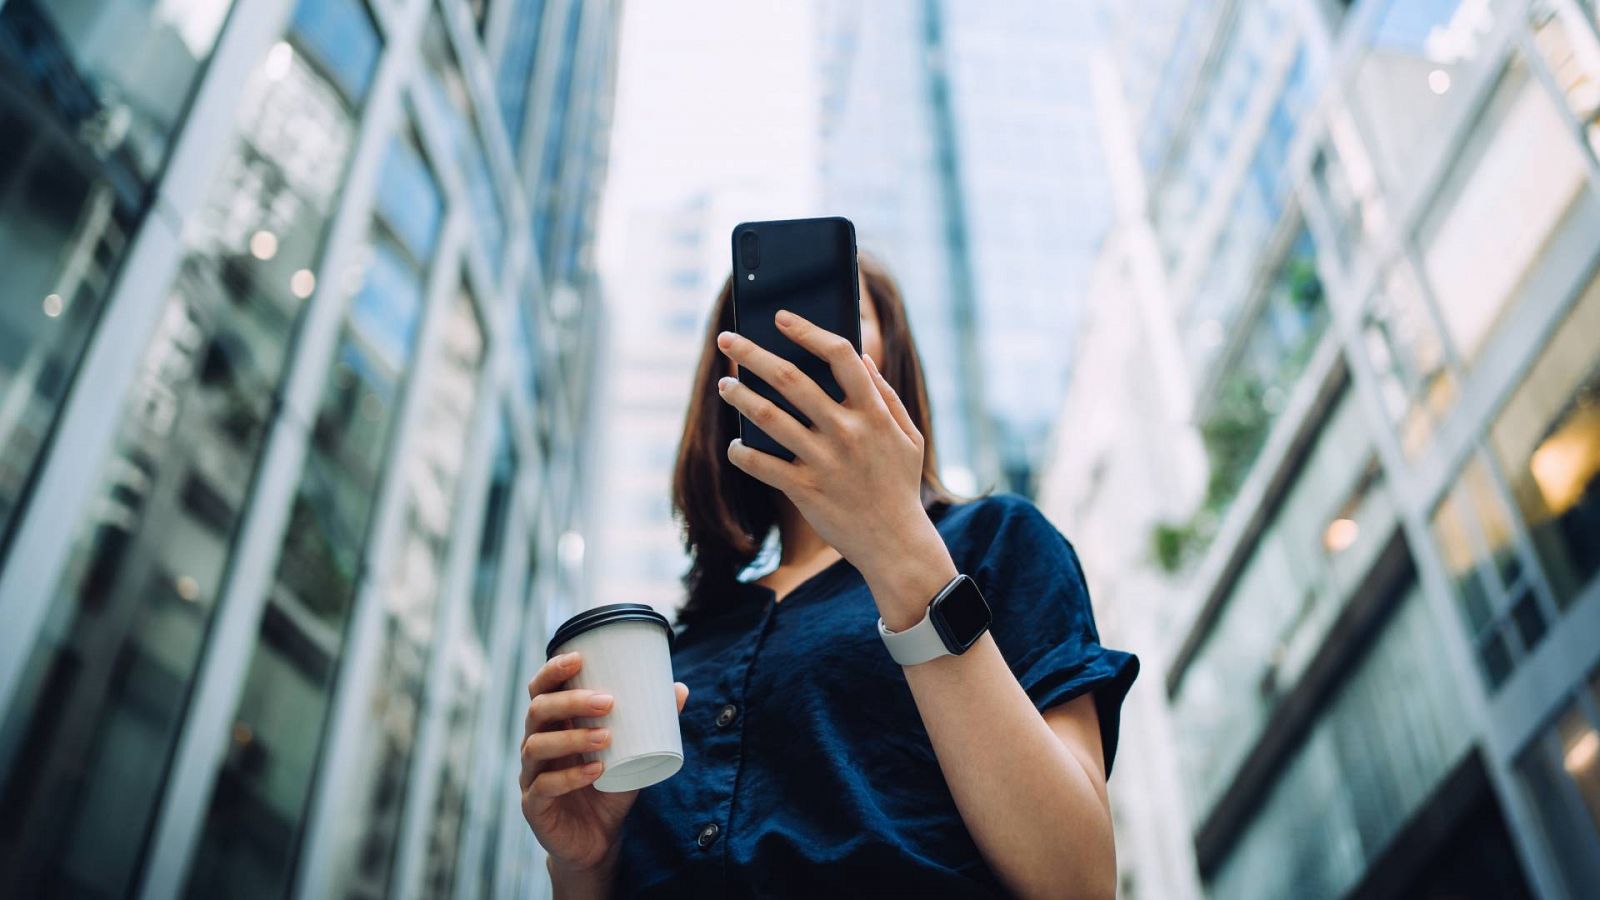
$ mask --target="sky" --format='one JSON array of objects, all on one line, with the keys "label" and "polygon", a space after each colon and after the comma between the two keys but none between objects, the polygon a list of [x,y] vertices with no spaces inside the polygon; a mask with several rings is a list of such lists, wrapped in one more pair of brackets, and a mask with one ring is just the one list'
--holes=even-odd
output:
[{"label": "sky", "polygon": [[601,211],[597,251],[602,276],[614,281],[628,254],[626,224],[632,210],[669,205],[701,190],[736,192],[745,199],[739,204],[740,218],[785,218],[813,214],[816,201],[817,136],[810,5],[790,0],[629,0],[624,11],[609,177]]}]

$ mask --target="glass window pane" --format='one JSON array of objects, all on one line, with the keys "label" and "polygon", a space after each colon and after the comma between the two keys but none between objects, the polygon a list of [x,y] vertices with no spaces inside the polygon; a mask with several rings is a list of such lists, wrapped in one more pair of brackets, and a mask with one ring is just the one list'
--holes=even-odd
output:
[{"label": "glass window pane", "polygon": [[1593,337],[1600,332],[1600,278],[1596,276],[1494,420],[1490,438],[1531,535],[1535,550],[1560,604],[1569,604],[1600,571],[1600,348]]},{"label": "glass window pane", "polygon": [[1492,4],[1475,0],[1438,0],[1424,3],[1413,0],[1380,0],[1384,9],[1377,15],[1367,51],[1356,67],[1350,90],[1352,105],[1361,122],[1383,182],[1402,193],[1409,179],[1415,177],[1423,160],[1437,149],[1445,118],[1462,93],[1455,81],[1480,53],[1493,23]]},{"label": "glass window pane", "polygon": [[1415,648],[1432,643],[1434,625],[1414,580],[1396,598],[1396,608],[1385,625],[1336,689],[1208,884],[1210,897],[1337,897],[1347,894],[1471,746],[1451,673],[1438,654],[1418,653]]},{"label": "glass window pane", "polygon": [[1424,266],[1449,338],[1463,361],[1471,363],[1502,318],[1527,277],[1586,192],[1586,163],[1557,107],[1520,60],[1513,60],[1439,191],[1438,205],[1429,212],[1417,235]]},{"label": "glass window pane", "polygon": [[149,3],[13,0],[0,4],[0,134],[0,258],[6,276],[0,291],[0,542],[9,531],[22,494],[45,445],[82,354],[148,203],[147,189],[159,172],[194,85],[231,5],[223,0],[206,0],[151,9]]},{"label": "glass window pane", "polygon": [[387,225],[401,240],[417,261],[425,266],[433,255],[442,221],[444,204],[436,178],[412,136],[408,133],[393,139],[390,143],[381,173],[376,203],[378,211]]},{"label": "glass window pane", "polygon": [[1447,570],[1455,585],[1456,593],[1466,615],[1467,632],[1475,635],[1487,624],[1492,615],[1490,604],[1477,572],[1475,543],[1463,518],[1465,511],[1459,507],[1456,497],[1452,494],[1441,500],[1435,511],[1432,521],[1432,531]]},{"label": "glass window pane", "polygon": [[291,335],[305,298],[296,276],[314,269],[334,200],[334,184],[306,170],[302,153],[321,155],[316,171],[341,171],[351,148],[352,126],[334,92],[297,56],[281,74],[258,68],[238,100],[239,139],[185,232],[189,245],[122,417],[110,463],[97,479],[99,494],[73,543],[72,557],[5,728],[21,728],[27,753],[4,770],[6,804],[15,813],[0,823],[0,870],[66,886],[69,892],[108,896],[130,893],[140,848],[146,840],[256,465],[270,422]]},{"label": "glass window pane", "polygon": [[[1573,898],[1600,895],[1600,785],[1595,758],[1600,738],[1581,720],[1581,705],[1568,703],[1555,723],[1537,735],[1517,765],[1544,825],[1543,832],[1553,847],[1556,864]],[[1576,783],[1581,777],[1587,789]]]},{"label": "glass window pane", "polygon": [[307,54],[326,70],[348,99],[359,107],[365,100],[381,49],[381,40],[367,8],[360,0],[301,0],[294,14],[292,31]]},{"label": "glass window pane", "polygon": [[407,266],[403,251],[378,228],[346,286],[354,292],[312,435],[312,440],[232,732],[234,741],[220,771],[187,890],[190,896],[272,897],[283,894],[303,826],[337,665],[354,601],[384,461],[388,454],[402,380],[409,367],[422,300],[421,272]]},{"label": "glass window pane", "polygon": [[355,769],[367,780],[353,789],[354,801],[335,831],[351,836],[350,852],[339,855],[346,865],[335,877],[338,893],[380,896],[388,892],[418,730],[423,719],[423,690],[435,644],[457,493],[484,353],[484,337],[474,298],[463,285],[452,297],[440,337],[438,365],[430,370],[430,380],[418,386],[423,392],[415,453],[404,462],[405,522],[389,571],[381,574],[384,617],[376,688],[366,708],[373,719],[362,732],[366,742],[354,750],[365,761]]},{"label": "glass window pane", "polygon": [[515,155],[520,151],[528,98],[533,78],[537,50],[545,4],[544,0],[512,0],[514,7],[509,17],[508,31],[496,76],[500,115]]},{"label": "glass window pane", "polygon": [[1600,42],[1591,28],[1581,21],[1557,10],[1550,0],[1535,0],[1530,9],[1530,25],[1533,29],[1535,46],[1554,77],[1572,115],[1585,129],[1591,148],[1600,153]]},{"label": "glass window pane", "polygon": [[505,220],[481,141],[480,134],[467,85],[450,44],[445,25],[436,11],[430,18],[423,37],[423,49],[428,65],[428,77],[421,79],[418,98],[446,129],[449,153],[454,157],[455,167],[465,174],[468,199],[472,207],[473,221],[491,266],[500,265],[504,248]]},{"label": "glass window pane", "polygon": [[146,0],[10,0],[0,8],[0,59],[25,82],[35,82],[71,132],[89,135],[90,149],[107,164],[143,186],[159,172],[170,142],[187,107],[190,93],[230,10],[232,0],[192,0],[151,4]]},{"label": "glass window pane", "polygon": [[1456,398],[1455,379],[1447,368],[1442,338],[1409,265],[1399,261],[1389,269],[1379,292],[1371,299],[1363,328],[1364,343],[1378,379],[1386,410],[1399,429],[1401,446],[1409,458],[1415,458],[1427,445],[1437,423],[1445,416]]},{"label": "glass window pane", "polygon": [[1575,706],[1565,713],[1557,723],[1556,732],[1559,740],[1563,767],[1575,786],[1596,826],[1600,828],[1600,734],[1579,707]]},{"label": "glass window pane", "polygon": [[[458,865],[469,861],[459,859],[467,816],[483,821],[500,810],[499,803],[487,802],[488,809],[469,809],[469,792],[474,781],[473,762],[483,757],[487,748],[479,747],[473,738],[482,733],[479,719],[494,708],[490,688],[497,683],[491,670],[497,621],[502,556],[507,527],[509,504],[516,474],[516,461],[510,440],[509,421],[502,419],[484,514],[469,603],[464,608],[467,624],[455,631],[449,648],[450,662],[447,725],[423,873],[423,895],[447,898],[451,893]],[[489,733],[496,743],[502,740],[498,729]],[[489,749],[488,758],[500,758],[498,753]]]}]

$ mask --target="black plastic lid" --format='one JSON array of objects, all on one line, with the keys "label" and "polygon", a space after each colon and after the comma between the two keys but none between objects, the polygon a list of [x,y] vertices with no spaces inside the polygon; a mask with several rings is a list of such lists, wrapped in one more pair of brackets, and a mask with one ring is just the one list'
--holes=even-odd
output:
[{"label": "black plastic lid", "polygon": [[620,621],[646,621],[659,624],[666,632],[670,649],[674,632],[667,618],[647,604],[631,603],[616,603],[597,607],[576,614],[559,627],[547,645],[547,659],[553,656],[556,648],[582,633],[598,627]]}]

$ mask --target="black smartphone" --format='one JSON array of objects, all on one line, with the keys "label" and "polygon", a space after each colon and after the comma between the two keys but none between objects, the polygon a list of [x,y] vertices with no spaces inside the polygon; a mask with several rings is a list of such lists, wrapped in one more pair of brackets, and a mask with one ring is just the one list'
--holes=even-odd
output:
[{"label": "black smartphone", "polygon": [[[733,301],[736,332],[782,358],[794,363],[838,402],[845,396],[826,362],[780,334],[773,317],[783,308],[850,340],[859,354],[861,346],[856,238],[853,224],[843,216],[740,223],[732,231],[733,269]],[[739,366],[739,380],[809,427],[811,421],[763,379]],[[745,444],[788,460],[795,458],[792,452],[740,415],[740,438]]]}]

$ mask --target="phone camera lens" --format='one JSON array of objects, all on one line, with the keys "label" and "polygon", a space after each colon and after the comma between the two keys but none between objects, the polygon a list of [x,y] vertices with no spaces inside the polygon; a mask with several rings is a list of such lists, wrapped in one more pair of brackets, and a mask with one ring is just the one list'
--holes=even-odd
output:
[{"label": "phone camera lens", "polygon": [[739,241],[740,261],[742,266],[750,271],[758,268],[760,260],[759,251],[759,237],[754,231],[745,231],[740,236]]}]

